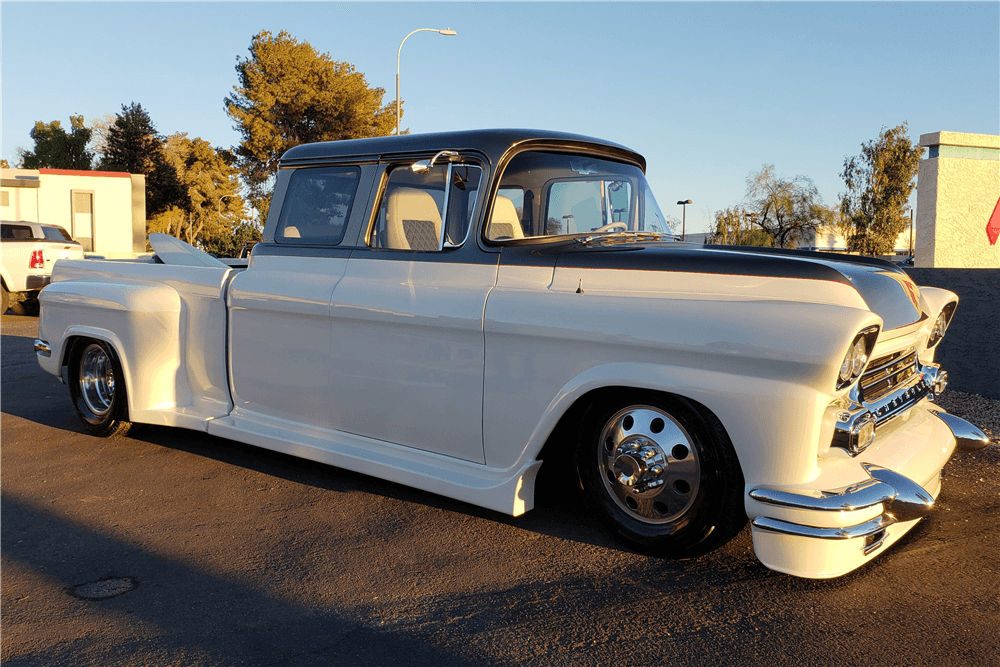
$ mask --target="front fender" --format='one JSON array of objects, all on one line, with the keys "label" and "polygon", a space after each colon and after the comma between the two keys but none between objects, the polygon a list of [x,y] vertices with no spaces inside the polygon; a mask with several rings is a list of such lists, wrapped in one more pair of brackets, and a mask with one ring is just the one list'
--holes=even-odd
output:
[{"label": "front fender", "polygon": [[765,378],[754,378],[715,371],[641,363],[623,362],[595,366],[572,378],[552,400],[531,435],[524,454],[540,451],[562,416],[579,400],[592,391],[612,387],[648,390],[673,394],[696,401],[712,412],[724,426],[733,443],[747,483],[799,483],[816,475],[822,418],[832,396],[805,385]]}]

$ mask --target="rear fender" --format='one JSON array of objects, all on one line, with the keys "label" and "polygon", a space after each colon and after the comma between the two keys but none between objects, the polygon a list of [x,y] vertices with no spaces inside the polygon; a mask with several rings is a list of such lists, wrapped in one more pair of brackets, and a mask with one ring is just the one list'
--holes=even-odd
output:
[{"label": "rear fender", "polygon": [[68,362],[69,345],[75,338],[87,338],[104,341],[113,347],[120,361],[128,389],[129,415],[136,422],[160,421],[149,414],[191,403],[191,391],[182,360],[181,339],[183,311],[179,294],[168,285],[117,284],[72,281],[55,283],[45,288],[39,296],[42,306],[38,337],[49,342],[52,351],[51,358],[37,357],[46,371],[61,377],[63,368]]}]

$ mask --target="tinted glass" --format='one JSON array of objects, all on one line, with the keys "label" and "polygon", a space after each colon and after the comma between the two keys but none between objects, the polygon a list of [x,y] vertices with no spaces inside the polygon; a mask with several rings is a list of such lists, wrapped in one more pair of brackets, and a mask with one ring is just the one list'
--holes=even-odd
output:
[{"label": "tinted glass", "polygon": [[58,241],[66,241],[71,242],[74,240],[65,229],[57,226],[43,226],[42,230],[45,238],[49,240]]},{"label": "tinted glass", "polygon": [[19,225],[5,225],[2,226],[2,239],[7,240],[29,240],[33,238],[32,230],[29,226]]},{"label": "tinted glass", "polygon": [[275,240],[279,242],[336,245],[342,241],[359,182],[360,169],[356,167],[323,167],[298,169],[291,175],[275,234]]}]

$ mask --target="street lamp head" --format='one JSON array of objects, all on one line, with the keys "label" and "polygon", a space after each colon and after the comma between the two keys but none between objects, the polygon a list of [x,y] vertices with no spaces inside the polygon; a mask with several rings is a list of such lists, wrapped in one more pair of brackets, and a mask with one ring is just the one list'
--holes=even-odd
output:
[{"label": "street lamp head", "polygon": [[682,205],[691,204],[692,202],[693,201],[689,199],[687,200],[677,201],[677,205]]},{"label": "street lamp head", "polygon": [[397,53],[396,91],[396,135],[400,135],[400,119],[401,115],[400,100],[400,62],[401,50],[406,40],[415,33],[426,31],[435,32],[447,36],[454,36],[458,33],[450,28],[441,30],[428,28],[419,28],[406,35],[400,43]]}]

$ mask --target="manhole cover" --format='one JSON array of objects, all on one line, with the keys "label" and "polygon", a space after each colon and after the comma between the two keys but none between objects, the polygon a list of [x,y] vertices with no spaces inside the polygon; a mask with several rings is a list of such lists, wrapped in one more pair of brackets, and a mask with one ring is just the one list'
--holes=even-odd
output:
[{"label": "manhole cover", "polygon": [[112,598],[130,591],[137,587],[138,581],[131,577],[107,577],[96,581],[81,584],[74,586],[69,590],[70,594],[78,598],[88,600],[102,600]]}]

